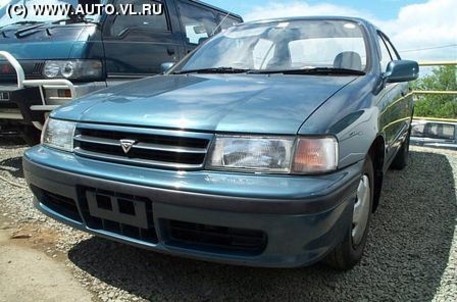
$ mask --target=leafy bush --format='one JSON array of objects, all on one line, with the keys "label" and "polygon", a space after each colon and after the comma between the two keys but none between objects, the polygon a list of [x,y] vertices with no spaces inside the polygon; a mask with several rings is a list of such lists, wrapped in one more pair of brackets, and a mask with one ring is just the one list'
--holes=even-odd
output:
[{"label": "leafy bush", "polygon": [[[417,116],[443,118],[457,118],[457,95],[416,95],[415,114]],[[444,66],[433,69],[432,74],[419,79],[413,85],[414,90],[441,91],[457,91],[457,67],[455,66]]]}]

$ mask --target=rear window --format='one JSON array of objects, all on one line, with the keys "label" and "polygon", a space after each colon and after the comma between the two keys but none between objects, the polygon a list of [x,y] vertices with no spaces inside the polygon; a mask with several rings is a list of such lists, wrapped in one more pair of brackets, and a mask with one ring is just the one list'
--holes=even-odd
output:
[{"label": "rear window", "polygon": [[360,54],[360,59],[361,63],[360,67],[353,69],[360,70],[364,70],[366,65],[365,43],[361,34],[359,37],[345,37],[343,38],[327,37],[308,39],[297,40],[289,43],[289,50],[292,64],[292,68],[303,68],[303,66],[320,66],[333,67],[334,61],[338,54],[348,52],[348,51]]},{"label": "rear window", "polygon": [[161,15],[118,15],[114,20],[110,30],[110,35],[114,37],[122,36],[123,34],[127,34],[130,32],[140,31],[153,32],[165,32],[169,31],[167,16],[165,11],[165,6],[161,2],[148,0],[138,0],[130,1],[118,0],[114,3],[119,7],[119,5],[132,4],[134,12],[141,12],[143,5],[154,5],[163,5],[162,7],[163,11]]}]

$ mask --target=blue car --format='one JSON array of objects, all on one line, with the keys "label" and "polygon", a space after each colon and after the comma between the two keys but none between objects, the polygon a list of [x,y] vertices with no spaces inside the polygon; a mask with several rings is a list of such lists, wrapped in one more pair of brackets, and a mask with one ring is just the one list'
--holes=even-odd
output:
[{"label": "blue car", "polygon": [[333,17],[307,17],[253,22],[237,25],[211,38],[164,74],[109,88],[79,99],[52,112],[43,132],[42,144],[27,150],[23,160],[25,177],[36,198],[35,205],[43,213],[78,229],[103,237],[164,253],[231,264],[267,267],[294,267],[314,264],[321,260],[338,269],[350,269],[360,261],[366,243],[371,216],[379,202],[384,176],[389,167],[403,169],[407,163],[413,104],[408,82],[417,78],[419,70],[417,62],[402,60],[385,34],[368,22],[357,18]]}]

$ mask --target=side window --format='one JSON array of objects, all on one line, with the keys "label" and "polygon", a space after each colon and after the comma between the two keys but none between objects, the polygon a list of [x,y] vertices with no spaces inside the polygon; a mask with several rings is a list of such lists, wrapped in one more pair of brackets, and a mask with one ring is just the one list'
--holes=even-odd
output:
[{"label": "side window", "polygon": [[412,130],[411,135],[415,137],[420,137],[424,136],[424,130],[425,124],[417,124],[412,126]]},{"label": "side window", "polygon": [[454,139],[455,135],[455,126],[453,125],[443,125],[443,132],[442,134],[444,139]]},{"label": "side window", "polygon": [[386,71],[388,63],[393,60],[392,59],[392,58],[384,40],[379,34],[378,36],[378,41],[381,52],[381,62],[380,60],[381,67],[381,71]]},{"label": "side window", "polygon": [[148,0],[131,0],[129,1],[117,0],[115,5],[124,4],[133,4],[133,10],[136,12],[142,12],[143,8],[143,5],[160,5],[162,8],[162,15],[120,15],[116,16],[110,30],[110,35],[114,37],[120,36],[127,32],[132,30],[160,32],[165,32],[169,31],[169,23],[167,19],[167,14],[165,10],[165,4],[161,2],[154,1]]},{"label": "side window", "polygon": [[390,53],[392,58],[395,60],[400,60],[400,57],[398,56],[396,51],[394,47],[390,42],[389,40],[385,39],[385,42]]},{"label": "side window", "polygon": [[188,43],[196,45],[200,44],[204,40],[214,34],[214,32],[216,29],[217,25],[214,14],[210,11],[197,6],[184,3],[178,1],[178,6],[181,17],[181,21],[184,29]]},{"label": "side window", "polygon": [[438,125],[434,123],[427,123],[425,126],[424,132],[424,136],[435,138],[438,134]]}]

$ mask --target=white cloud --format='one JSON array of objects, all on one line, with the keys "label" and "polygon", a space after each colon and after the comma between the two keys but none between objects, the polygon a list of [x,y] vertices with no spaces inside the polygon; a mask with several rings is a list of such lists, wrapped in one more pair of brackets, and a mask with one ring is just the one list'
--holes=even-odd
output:
[{"label": "white cloud", "polygon": [[7,4],[10,0],[0,0],[0,8],[1,8]]},{"label": "white cloud", "polygon": [[[333,16],[338,15],[362,17],[372,22],[388,35],[398,50],[405,50],[429,48],[439,46],[457,44],[457,20],[456,16],[457,8],[457,1],[453,0],[430,0],[425,3],[408,5],[403,7],[399,12],[398,16],[392,16],[393,18],[389,20],[381,20],[369,12],[346,6],[342,6],[326,3],[316,4],[312,4],[305,2],[293,2],[285,3],[271,2],[266,4],[261,7],[256,7],[244,17],[246,21],[259,19],[272,18],[291,16],[305,16],[324,15]],[[426,60],[457,60],[457,47],[401,53],[402,57],[423,61]]]},{"label": "white cloud", "polygon": [[247,21],[260,19],[277,18],[289,16],[307,16],[322,15],[333,16],[338,15],[371,17],[368,13],[353,8],[326,3],[318,4],[310,4],[301,1],[299,2],[291,2],[285,3],[271,2],[263,6],[255,8],[243,18]]},{"label": "white cloud", "polygon": [[[439,46],[452,45],[457,44],[457,20],[456,16],[457,8],[457,1],[453,0],[431,0],[422,4],[415,4],[406,6],[401,9],[396,19],[383,22],[379,25],[391,38],[398,48],[403,50],[412,49],[420,49]],[[403,57],[412,57],[424,60],[457,60],[457,47],[447,48],[404,53]]]}]

